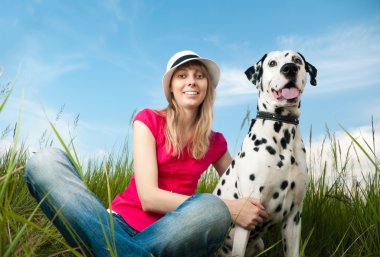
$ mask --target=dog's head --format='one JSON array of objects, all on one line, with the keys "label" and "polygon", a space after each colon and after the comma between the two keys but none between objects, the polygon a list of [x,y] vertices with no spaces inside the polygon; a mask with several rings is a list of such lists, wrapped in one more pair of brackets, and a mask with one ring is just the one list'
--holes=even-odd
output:
[{"label": "dog's head", "polygon": [[260,97],[265,99],[267,103],[275,103],[276,107],[294,106],[299,104],[300,98],[306,84],[307,76],[309,72],[311,85],[316,86],[317,69],[312,65],[306,61],[304,57],[299,53],[289,50],[287,51],[277,51],[266,54],[254,65],[249,68],[245,71],[247,78],[257,87],[260,92]]}]

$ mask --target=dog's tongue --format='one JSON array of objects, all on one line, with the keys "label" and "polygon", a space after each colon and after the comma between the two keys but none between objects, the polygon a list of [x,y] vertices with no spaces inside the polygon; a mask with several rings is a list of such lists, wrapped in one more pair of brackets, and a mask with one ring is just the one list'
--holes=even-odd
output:
[{"label": "dog's tongue", "polygon": [[285,99],[289,100],[295,98],[299,96],[299,90],[297,88],[293,87],[291,88],[284,88],[281,90],[281,94]]}]

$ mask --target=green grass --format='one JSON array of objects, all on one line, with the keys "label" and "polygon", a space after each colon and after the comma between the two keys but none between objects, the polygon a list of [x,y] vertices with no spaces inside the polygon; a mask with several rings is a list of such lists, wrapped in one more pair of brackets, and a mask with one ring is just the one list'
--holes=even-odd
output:
[{"label": "green grass", "polygon": [[[310,157],[308,163],[310,182],[304,203],[302,218],[302,239],[301,250],[302,256],[314,257],[319,256],[339,257],[380,256],[380,180],[379,163],[373,155],[375,146],[367,142],[361,143],[342,127],[343,131],[351,138],[352,144],[346,152],[342,151],[339,141],[328,130],[323,142],[320,155],[325,151],[332,152],[329,160],[322,160]],[[19,130],[23,128],[20,117],[14,131],[12,147],[0,156],[0,256],[79,256],[80,254],[69,248],[55,228],[48,222],[35,201],[29,194],[23,179],[23,168],[29,156],[27,146],[23,143],[18,142]],[[107,155],[102,160],[92,159],[83,165],[76,152],[72,141],[64,143],[53,123],[50,123],[56,137],[75,162],[75,166],[84,173],[84,180],[89,189],[97,195],[104,205],[108,206],[111,199],[128,185],[132,171],[133,160],[129,158],[128,137],[122,148],[118,149]],[[371,177],[366,177],[366,184],[350,184],[347,179],[353,170],[349,164],[349,155],[352,151],[357,157],[359,152],[363,152],[373,166],[369,168]],[[283,256],[280,238],[279,227],[267,234],[264,239],[267,250],[259,256]],[[212,192],[218,180],[216,172],[211,168],[201,177],[197,192]],[[0,115],[12,90],[11,88],[0,100]],[[311,132],[309,140],[309,151],[313,146]],[[368,174],[366,168],[362,168],[363,174]],[[366,161],[358,159],[354,161],[360,163]]]}]

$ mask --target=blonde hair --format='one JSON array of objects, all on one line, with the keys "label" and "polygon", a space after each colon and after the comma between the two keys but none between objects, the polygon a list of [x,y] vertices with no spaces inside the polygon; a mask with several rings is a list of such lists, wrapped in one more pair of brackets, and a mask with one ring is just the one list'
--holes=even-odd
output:
[{"label": "blonde hair", "polygon": [[185,63],[178,67],[186,68],[199,67],[206,76],[208,83],[205,99],[198,108],[198,109],[195,121],[195,130],[193,136],[189,142],[185,142],[181,136],[183,129],[181,126],[181,120],[183,116],[181,108],[176,102],[173,96],[170,100],[167,108],[163,110],[166,114],[166,121],[165,134],[166,148],[168,152],[172,151],[173,156],[180,158],[183,153],[181,146],[189,144],[188,151],[193,158],[198,160],[203,158],[207,152],[210,144],[210,138],[213,119],[213,106],[215,99],[215,88],[210,82],[210,77],[206,66],[197,60]]}]

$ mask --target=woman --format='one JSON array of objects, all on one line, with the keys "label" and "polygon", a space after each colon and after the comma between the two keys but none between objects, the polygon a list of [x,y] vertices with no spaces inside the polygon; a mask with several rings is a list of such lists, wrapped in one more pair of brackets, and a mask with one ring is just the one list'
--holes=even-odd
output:
[{"label": "woman", "polygon": [[212,109],[215,97],[215,89],[218,83],[220,74],[219,67],[213,61],[199,57],[196,53],[189,51],[177,52],[169,61],[163,80],[163,88],[169,104],[166,109],[159,111],[147,109],[140,111],[136,116],[133,124],[134,142],[133,146],[134,174],[127,189],[116,197],[112,203],[111,211],[105,209],[95,196],[87,190],[74,166],[66,155],[62,151],[55,149],[47,150],[35,155],[28,163],[25,170],[25,179],[32,194],[38,201],[42,201],[41,207],[45,213],[54,223],[70,245],[80,247],[87,255],[106,256],[114,255],[121,256],[190,256],[212,256],[219,248],[228,231],[232,219],[236,218],[239,225],[251,230],[268,216],[258,200],[248,199],[222,200],[210,194],[194,194],[201,174],[212,164],[220,175],[224,172],[232,160],[227,150],[226,142],[222,134],[211,131],[212,121]]}]

